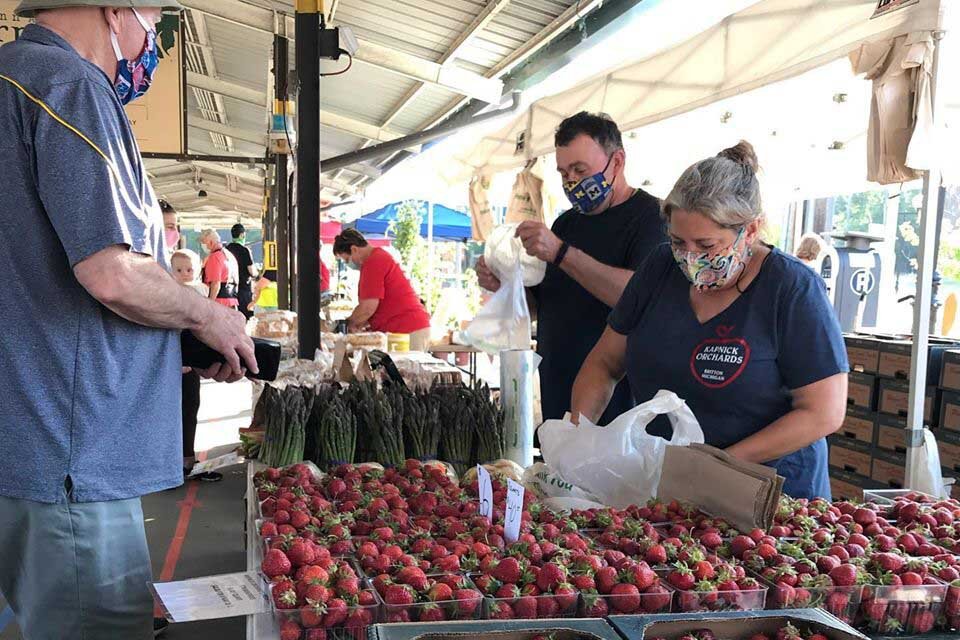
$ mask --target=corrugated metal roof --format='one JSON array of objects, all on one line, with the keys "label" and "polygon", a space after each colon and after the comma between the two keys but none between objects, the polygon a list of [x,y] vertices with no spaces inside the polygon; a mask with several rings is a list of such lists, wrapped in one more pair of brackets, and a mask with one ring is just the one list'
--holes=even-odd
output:
[{"label": "corrugated metal roof", "polygon": [[266,92],[268,84],[268,75],[272,59],[273,39],[271,35],[208,16],[203,16],[212,48],[217,73],[221,79]]},{"label": "corrugated metal roof", "polygon": [[411,101],[410,105],[401,111],[392,122],[391,126],[403,131],[417,131],[423,129],[431,122],[437,118],[438,113],[442,112],[458,95],[441,87],[428,85],[420,91],[416,100]]},{"label": "corrugated metal roof", "polygon": [[386,118],[394,106],[415,86],[416,82],[402,76],[357,62],[348,74],[325,78],[321,84],[321,103],[322,107],[370,124],[379,126]]}]

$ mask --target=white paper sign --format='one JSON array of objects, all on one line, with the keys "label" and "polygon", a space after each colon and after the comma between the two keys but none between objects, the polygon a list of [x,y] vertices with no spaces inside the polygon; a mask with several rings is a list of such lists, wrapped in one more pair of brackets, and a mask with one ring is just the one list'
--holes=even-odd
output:
[{"label": "white paper sign", "polygon": [[201,462],[196,463],[192,469],[188,477],[193,477],[200,474],[210,472],[222,468],[238,464],[243,461],[235,451],[221,456]]},{"label": "white paper sign", "polygon": [[485,517],[492,522],[493,506],[493,498],[492,481],[489,472],[481,465],[477,465],[478,477],[479,503],[479,514]]},{"label": "white paper sign", "polygon": [[504,537],[507,543],[511,543],[516,542],[519,538],[523,509],[524,487],[508,478],[508,484],[506,510],[504,529]]},{"label": "white paper sign", "polygon": [[164,609],[168,619],[175,623],[253,615],[270,611],[270,602],[262,580],[256,572],[219,575],[183,581],[150,584],[151,588]]}]

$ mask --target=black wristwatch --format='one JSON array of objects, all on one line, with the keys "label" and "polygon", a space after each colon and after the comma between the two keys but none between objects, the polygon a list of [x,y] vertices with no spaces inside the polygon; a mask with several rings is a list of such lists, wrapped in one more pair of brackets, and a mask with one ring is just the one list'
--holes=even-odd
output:
[{"label": "black wristwatch", "polygon": [[568,243],[564,241],[561,246],[556,255],[553,262],[553,265],[559,267],[566,255],[570,247]]}]

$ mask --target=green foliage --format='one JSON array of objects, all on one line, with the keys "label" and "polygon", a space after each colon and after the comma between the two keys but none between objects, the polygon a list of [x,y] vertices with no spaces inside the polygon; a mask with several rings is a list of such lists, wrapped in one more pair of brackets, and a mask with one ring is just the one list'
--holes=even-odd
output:
[{"label": "green foliage", "polygon": [[867,232],[871,223],[882,224],[884,220],[887,194],[884,190],[858,193],[847,196],[837,197],[835,201],[834,218],[835,227],[844,231]]},{"label": "green foliage", "polygon": [[175,46],[177,38],[179,35],[180,20],[178,16],[174,15],[164,14],[157,28],[157,49],[159,59],[163,59],[168,52]]},{"label": "green foliage", "polygon": [[387,235],[393,237],[393,245],[400,255],[405,266],[409,267],[412,259],[416,258],[416,251],[423,243],[420,233],[423,219],[423,203],[416,200],[407,200],[399,205],[395,217],[390,223],[387,230]]}]

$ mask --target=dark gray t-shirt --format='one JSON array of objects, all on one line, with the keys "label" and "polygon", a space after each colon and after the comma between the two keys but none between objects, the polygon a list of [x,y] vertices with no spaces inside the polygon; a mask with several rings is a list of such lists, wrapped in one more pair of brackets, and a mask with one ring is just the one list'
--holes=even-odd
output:
[{"label": "dark gray t-shirt", "polygon": [[122,244],[167,266],[162,243],[162,217],[128,120],[108,78],[99,68],[80,57],[63,39],[38,25],[30,25],[17,40],[0,48],[0,269],[5,286],[0,306],[4,329],[0,345],[0,495],[51,503],[63,500],[66,477],[72,480],[74,501],[83,502],[127,499],[181,484],[180,352],[177,332],[147,328],[123,320],[91,297],[75,278],[71,267],[104,248]]}]

